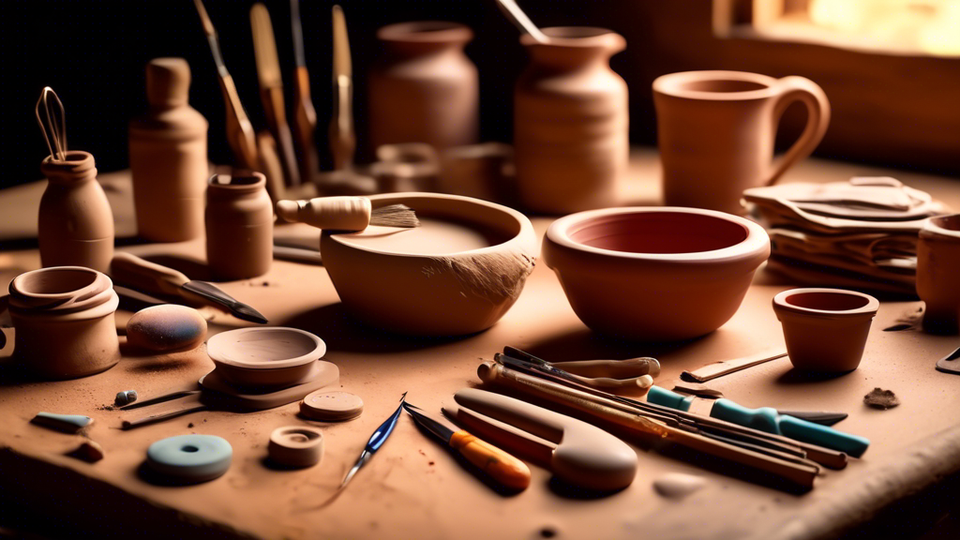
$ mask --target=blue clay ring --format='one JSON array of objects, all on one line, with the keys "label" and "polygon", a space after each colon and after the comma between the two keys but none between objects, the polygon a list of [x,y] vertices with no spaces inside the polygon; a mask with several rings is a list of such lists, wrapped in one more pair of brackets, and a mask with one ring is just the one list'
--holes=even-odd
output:
[{"label": "blue clay ring", "polygon": [[229,468],[232,458],[232,448],[228,441],[218,436],[190,434],[166,438],[151,444],[147,452],[147,464],[156,473],[173,479],[194,482],[201,482],[214,479],[224,474]]}]

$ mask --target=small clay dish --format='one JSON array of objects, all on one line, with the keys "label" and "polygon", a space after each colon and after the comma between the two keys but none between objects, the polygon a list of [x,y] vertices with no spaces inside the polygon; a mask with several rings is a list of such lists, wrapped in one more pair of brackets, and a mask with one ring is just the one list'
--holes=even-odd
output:
[{"label": "small clay dish", "polygon": [[559,218],[549,228],[543,242],[544,260],[556,273],[575,313],[591,329],[611,336],[640,341],[670,341],[694,338],[716,330],[734,315],[747,292],[755,271],[770,254],[769,237],[762,227],[747,219],[717,211],[678,207],[627,207],[586,211]]},{"label": "small clay dish", "polygon": [[401,334],[425,336],[455,336],[479,332],[495,324],[514,303],[534,265],[537,252],[537,238],[529,219],[516,210],[482,200],[452,195],[413,192],[376,195],[370,198],[374,208],[402,203],[413,209],[421,223],[421,227],[405,229],[372,226],[357,233],[322,232],[320,246],[324,264],[344,306],[352,315],[370,325]]},{"label": "small clay dish", "polygon": [[320,338],[308,332],[294,328],[278,327],[255,327],[238,329],[220,333],[207,340],[207,352],[222,376],[230,383],[242,386],[277,386],[293,384],[303,380],[309,373],[315,362],[325,354],[326,346]]},{"label": "small clay dish", "polygon": [[870,295],[850,290],[823,288],[804,288],[788,290],[780,293],[773,298],[773,308],[782,325],[788,355],[795,368],[808,371],[831,373],[845,373],[857,368],[861,360],[872,321],[879,307],[879,301]]}]

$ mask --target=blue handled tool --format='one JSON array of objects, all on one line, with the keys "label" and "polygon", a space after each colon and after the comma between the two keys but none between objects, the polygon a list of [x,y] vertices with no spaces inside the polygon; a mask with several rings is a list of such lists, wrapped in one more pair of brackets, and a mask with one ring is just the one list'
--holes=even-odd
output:
[{"label": "blue handled tool", "polygon": [[[855,457],[861,457],[871,443],[866,438],[841,432],[837,430],[790,416],[778,414],[775,409],[768,407],[749,409],[727,399],[716,399],[710,412],[711,417],[770,433],[782,435],[797,440],[841,451]],[[695,396],[686,397],[657,386],[652,386],[647,395],[648,402],[688,412]]]}]

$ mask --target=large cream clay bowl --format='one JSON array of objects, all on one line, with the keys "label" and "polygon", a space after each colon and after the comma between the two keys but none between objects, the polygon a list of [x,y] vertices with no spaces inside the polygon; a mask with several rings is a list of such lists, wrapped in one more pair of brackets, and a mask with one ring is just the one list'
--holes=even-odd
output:
[{"label": "large cream clay bowl", "polygon": [[468,197],[428,193],[395,193],[370,197],[374,208],[394,204],[404,204],[415,210],[422,224],[419,228],[402,229],[371,226],[358,233],[323,232],[320,243],[323,261],[340,298],[349,312],[367,324],[401,334],[425,336],[449,336],[470,334],[484,330],[496,323],[514,303],[534,265],[537,252],[537,238],[530,221],[522,214],[507,207]]},{"label": "large cream clay bowl", "polygon": [[731,318],[740,306],[757,268],[770,254],[770,240],[762,227],[747,219],[716,211],[677,207],[629,207],[588,211],[561,217],[550,226],[543,242],[545,263],[556,272],[568,299],[577,316],[592,330],[620,338],[643,341],[669,341],[693,338],[714,331]]}]

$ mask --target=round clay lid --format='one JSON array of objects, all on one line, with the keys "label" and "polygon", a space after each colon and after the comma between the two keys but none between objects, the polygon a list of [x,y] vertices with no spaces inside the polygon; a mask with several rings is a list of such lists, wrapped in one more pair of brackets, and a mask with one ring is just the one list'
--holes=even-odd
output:
[{"label": "round clay lid", "polygon": [[313,420],[328,421],[344,421],[356,418],[363,412],[363,401],[359,396],[343,391],[329,391],[322,389],[308,395],[301,401],[300,410],[302,415]]}]

